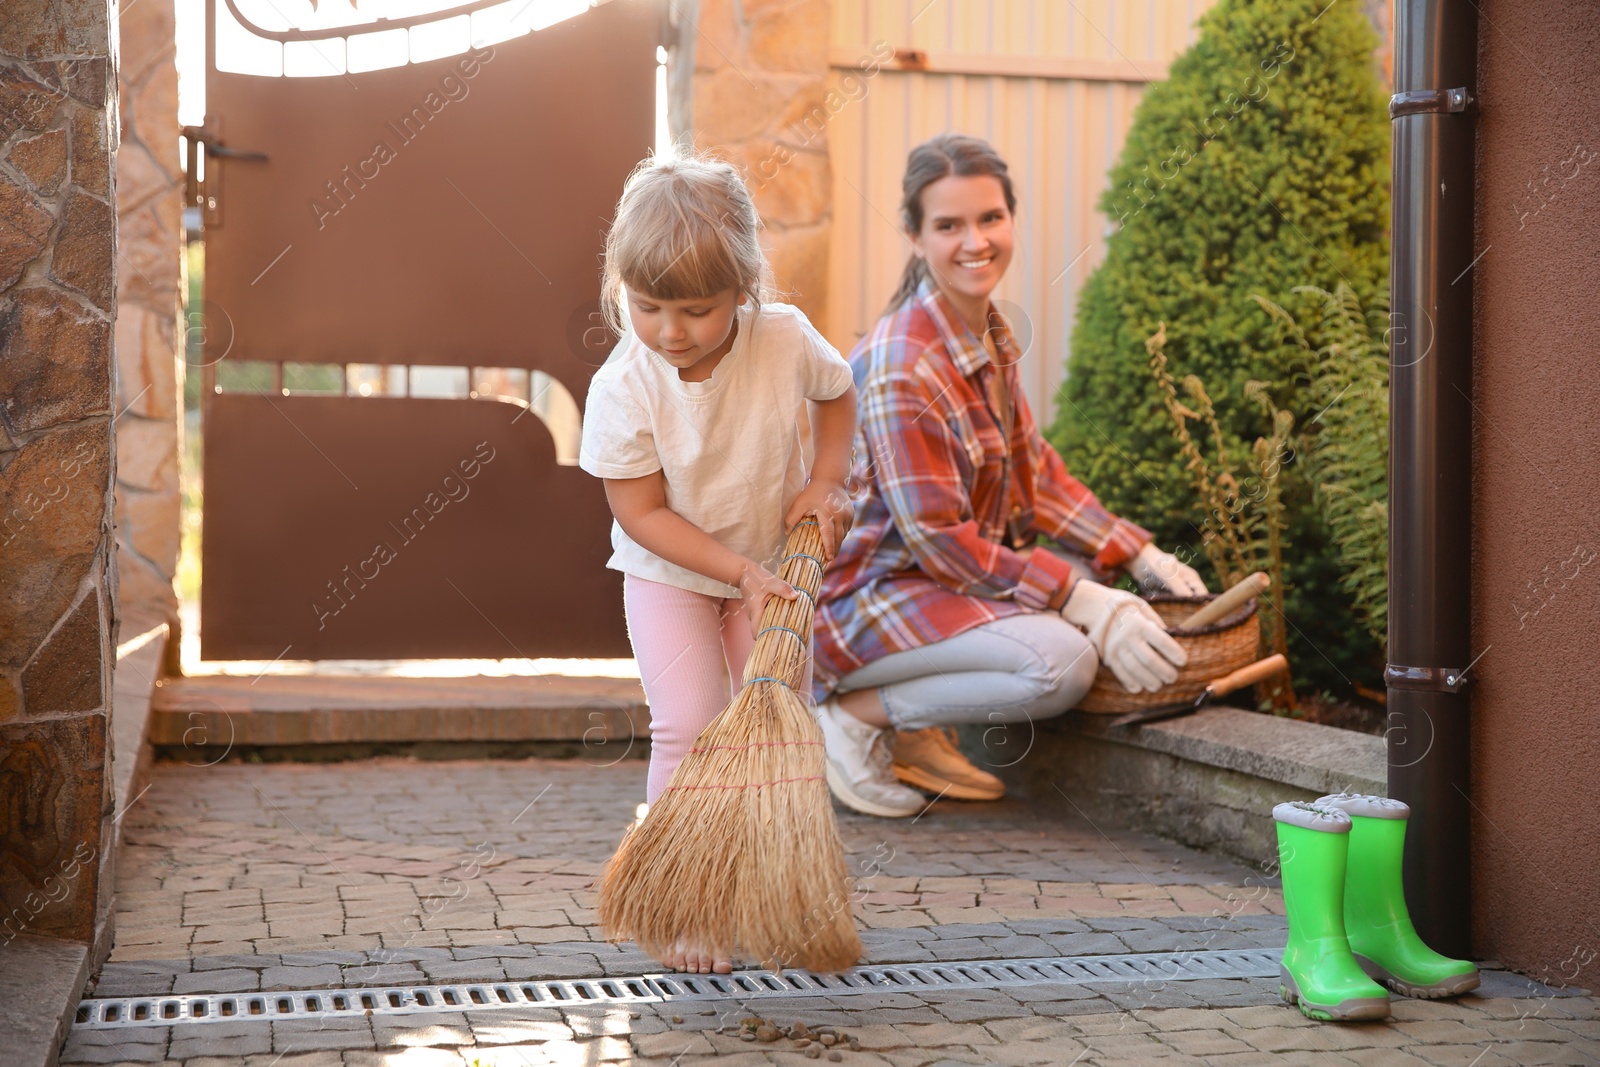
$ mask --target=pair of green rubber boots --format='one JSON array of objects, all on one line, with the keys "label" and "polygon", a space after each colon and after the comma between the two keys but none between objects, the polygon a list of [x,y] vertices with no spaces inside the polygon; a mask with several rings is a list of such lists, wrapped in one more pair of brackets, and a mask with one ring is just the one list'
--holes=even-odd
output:
[{"label": "pair of green rubber boots", "polygon": [[1402,802],[1370,795],[1334,794],[1314,801],[1279,804],[1274,809],[1289,935],[1280,970],[1280,995],[1312,1019],[1342,1021],[1386,1018],[1389,1014],[1389,996],[1380,981],[1400,995],[1432,999],[1457,995],[1479,986],[1479,974],[1472,962],[1447,958],[1428,948],[1416,934],[1402,894],[1401,861],[1409,807]]}]

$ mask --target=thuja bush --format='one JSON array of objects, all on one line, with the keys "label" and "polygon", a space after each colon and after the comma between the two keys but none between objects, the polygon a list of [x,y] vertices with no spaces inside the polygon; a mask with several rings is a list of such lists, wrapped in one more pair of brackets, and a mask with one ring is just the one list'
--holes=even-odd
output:
[{"label": "thuja bush", "polygon": [[[1050,436],[1073,471],[1113,509],[1147,526],[1164,545],[1186,546],[1199,564],[1201,503],[1189,483],[1160,393],[1152,387],[1144,341],[1165,321],[1167,358],[1174,378],[1197,375],[1210,389],[1228,448],[1243,456],[1261,431],[1259,408],[1245,398],[1245,383],[1259,380],[1302,427],[1316,417],[1303,349],[1284,335],[1257,295],[1297,318],[1319,299],[1312,290],[1334,291],[1342,283],[1379,323],[1387,305],[1389,124],[1372,53],[1377,38],[1358,5],[1312,0],[1222,0],[1201,19],[1197,41],[1143,97],[1100,206],[1114,224],[1103,261],[1081,290],[1067,371]],[[1372,682],[1383,653],[1358,616],[1313,489],[1292,459],[1284,469],[1281,491],[1286,523],[1285,615],[1298,682],[1348,693],[1350,681]]]}]

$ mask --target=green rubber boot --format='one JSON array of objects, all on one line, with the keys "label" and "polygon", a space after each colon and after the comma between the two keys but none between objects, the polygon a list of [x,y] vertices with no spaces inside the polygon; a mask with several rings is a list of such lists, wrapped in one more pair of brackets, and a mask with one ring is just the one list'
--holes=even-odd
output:
[{"label": "green rubber boot", "polygon": [[1334,794],[1313,802],[1318,807],[1340,809],[1352,818],[1345,889],[1344,918],[1351,949],[1365,972],[1403,996],[1432,999],[1454,996],[1476,988],[1481,981],[1476,967],[1469,961],[1448,958],[1430,949],[1417,935],[1409,915],[1402,887],[1401,862],[1409,809],[1403,802],[1370,795]]},{"label": "green rubber boot", "polygon": [[1299,802],[1279,804],[1273,810],[1278,839],[1280,866],[1289,931],[1280,971],[1280,995],[1311,1019],[1342,1021],[1386,1018],[1389,1013],[1389,994],[1365,974],[1351,953],[1344,925],[1344,889],[1351,818],[1341,810]]}]

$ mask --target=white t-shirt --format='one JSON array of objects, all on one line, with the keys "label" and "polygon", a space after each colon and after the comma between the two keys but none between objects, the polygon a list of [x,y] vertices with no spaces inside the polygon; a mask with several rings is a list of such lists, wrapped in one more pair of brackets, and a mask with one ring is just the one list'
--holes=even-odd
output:
[{"label": "white t-shirt", "polygon": [[[676,367],[626,333],[591,381],[583,421],[579,466],[599,478],[630,479],[664,471],[667,507],[733,551],[770,566],[785,540],[784,515],[807,481],[798,422],[804,400],[825,401],[841,396],[852,383],[851,368],[796,307],[768,302],[758,309],[747,303],[737,308],[737,334],[732,348],[705,382],[683,382]],[[671,563],[640,547],[614,521],[609,567],[638,577],[718,597],[737,597],[738,589]]]}]

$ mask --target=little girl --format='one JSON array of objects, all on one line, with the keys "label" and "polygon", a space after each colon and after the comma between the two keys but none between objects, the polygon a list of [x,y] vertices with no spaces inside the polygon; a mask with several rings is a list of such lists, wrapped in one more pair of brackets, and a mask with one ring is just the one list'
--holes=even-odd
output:
[{"label": "little girl", "polygon": [[[621,339],[591,382],[583,422],[580,466],[603,481],[614,519],[610,568],[623,571],[627,626],[651,712],[651,752],[646,800],[654,803],[702,729],[726,706],[748,658],[764,600],[771,595],[793,599],[798,593],[771,572],[790,526],[808,513],[815,514],[830,558],[847,531],[852,513],[845,487],[856,420],[851,368],[794,306],[769,302],[770,272],[758,240],[759,221],[748,191],[732,165],[690,157],[646,160],[628,180],[606,243],[601,307]],[[704,946],[683,946],[663,963],[688,971],[729,973],[732,963]],[[808,479],[798,421],[809,400],[815,459]]]}]

